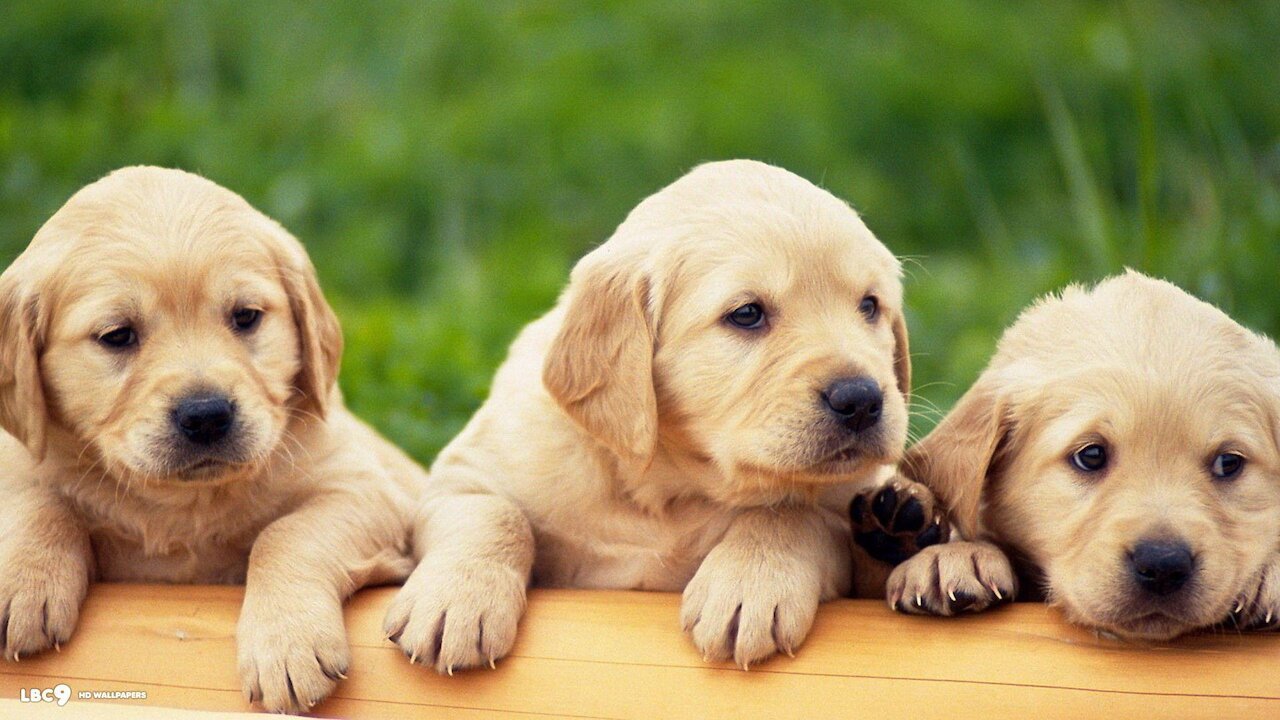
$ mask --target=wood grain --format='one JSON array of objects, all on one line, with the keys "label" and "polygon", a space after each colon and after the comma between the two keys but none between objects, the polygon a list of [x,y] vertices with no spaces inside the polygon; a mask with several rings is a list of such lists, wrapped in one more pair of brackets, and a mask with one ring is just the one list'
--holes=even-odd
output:
[{"label": "wood grain", "polygon": [[[745,672],[728,664],[705,664],[677,628],[679,596],[653,593],[534,590],[515,651],[494,670],[472,671],[450,678],[410,664],[381,634],[382,615],[394,589],[365,590],[349,603],[346,616],[354,655],[350,677],[315,713],[320,716],[358,718],[577,717],[581,718],[830,717],[1036,717],[1179,718],[1280,717],[1280,635],[1203,634],[1165,645],[1138,646],[1102,639],[1063,623],[1054,611],[1038,604],[1022,604],[963,619],[914,618],[893,614],[876,601],[842,601],[823,606],[809,640],[795,658],[778,658]],[[0,665],[0,717],[175,717],[159,708],[248,711],[235,672],[234,630],[243,589],[233,587],[97,585],[90,591],[76,637],[60,652]],[[72,700],[69,709],[18,703],[21,688],[47,688],[63,681],[75,690],[145,690],[148,698],[129,711],[124,701]]]}]

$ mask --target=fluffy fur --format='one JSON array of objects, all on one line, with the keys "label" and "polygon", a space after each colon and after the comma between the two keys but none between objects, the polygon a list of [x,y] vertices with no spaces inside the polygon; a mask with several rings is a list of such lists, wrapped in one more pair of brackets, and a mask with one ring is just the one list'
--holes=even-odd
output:
[{"label": "fluffy fur", "polygon": [[[364,584],[402,580],[413,566],[407,541],[412,491],[425,477],[418,467],[346,411],[335,385],[342,343],[338,322],[324,299],[304,250],[288,233],[225,188],[181,171],[142,167],[123,169],[81,190],[40,229],[28,248],[0,278],[0,409],[0,459],[7,502],[0,509],[0,644],[11,661],[68,641],[89,581],[247,583],[238,636],[240,672],[246,693],[272,710],[303,710],[327,695],[348,667],[349,657],[341,613],[342,599]],[[185,443],[173,417],[177,403],[193,393],[222,394],[235,406],[235,425],[225,440],[202,450]],[[131,328],[137,342],[119,349],[103,343],[104,334]],[[248,330],[235,327],[233,314],[248,309],[262,314]]]},{"label": "fluffy fur", "polygon": [[[387,632],[412,659],[444,671],[490,663],[510,650],[530,579],[541,586],[684,590],[683,624],[704,656],[747,664],[800,645],[821,601],[845,594],[851,586],[849,532],[843,509],[857,484],[881,476],[898,458],[905,439],[910,368],[898,263],[845,203],[789,172],[752,161],[705,164],[641,203],[606,242],[581,260],[556,308],[524,329],[494,380],[489,399],[436,461],[414,537],[423,559],[387,614]],[[834,379],[851,376],[871,377],[885,393],[882,419],[876,428],[855,434],[836,424],[822,405],[822,392]],[[769,320],[759,331],[731,327],[725,315],[750,302],[762,305]],[[872,318],[859,309],[868,298],[878,298],[880,311]]]},{"label": "fluffy fur", "polygon": [[[1089,290],[1073,287],[1028,309],[1005,334],[989,367],[935,431],[907,453],[904,468],[940,495],[967,538],[979,540],[930,548],[898,567],[890,581],[890,600],[915,611],[945,610],[947,594],[981,595],[1007,573],[1009,555],[1032,590],[1040,589],[1075,622],[1125,637],[1160,640],[1226,621],[1243,628],[1275,627],[1280,603],[1280,355],[1272,341],[1245,330],[1220,311],[1165,282],[1130,272]],[[1187,542],[1194,557],[1194,573],[1184,589],[1163,599],[1140,591],[1128,562],[1136,543],[1148,538],[1175,538]],[[1070,455],[1093,442],[1106,446],[1109,459],[1105,471],[1088,473],[1072,466]],[[1216,456],[1229,452],[1245,457],[1243,472],[1223,480],[1210,473]]]}]

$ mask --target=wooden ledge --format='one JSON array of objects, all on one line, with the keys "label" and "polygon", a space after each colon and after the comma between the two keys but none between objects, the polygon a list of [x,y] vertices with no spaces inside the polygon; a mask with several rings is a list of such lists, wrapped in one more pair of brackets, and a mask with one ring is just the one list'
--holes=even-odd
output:
[{"label": "wooden ledge", "polygon": [[[1140,647],[1102,639],[1063,623],[1054,611],[1037,604],[1021,604],[958,620],[897,616],[877,601],[842,601],[822,606],[811,636],[795,658],[777,658],[745,672],[729,664],[705,665],[678,627],[678,596],[656,593],[534,590],[514,653],[494,670],[475,670],[450,678],[408,664],[397,648],[383,639],[380,622],[395,589],[379,588],[360,593],[347,605],[346,618],[354,655],[350,676],[314,714],[325,717],[432,718],[549,716],[587,718],[896,717],[1177,718],[1280,717],[1280,635],[1201,634],[1172,644]],[[235,669],[234,632],[242,595],[241,587],[94,585],[84,608],[76,636],[61,652],[0,665],[0,717],[172,718],[185,715],[164,708],[246,711]],[[20,703],[21,691],[67,683],[74,691],[146,691],[146,700],[71,700],[67,707]],[[192,718],[218,717],[194,712]]]}]

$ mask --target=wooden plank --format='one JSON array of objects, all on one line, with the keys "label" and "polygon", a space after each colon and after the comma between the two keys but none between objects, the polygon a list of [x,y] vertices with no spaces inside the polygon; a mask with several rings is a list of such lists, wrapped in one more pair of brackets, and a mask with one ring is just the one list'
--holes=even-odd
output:
[{"label": "wooden plank", "polygon": [[[361,592],[346,608],[354,659],[350,677],[315,714],[331,717],[566,717],[609,718],[890,716],[917,712],[1016,717],[1034,713],[1038,720],[1084,716],[1214,718],[1280,716],[1280,635],[1203,634],[1170,644],[1138,646],[1102,639],[1063,623],[1051,608],[1023,603],[982,615],[952,620],[907,617],[891,613],[877,601],[843,601],[823,606],[810,639],[795,658],[778,658],[745,672],[729,664],[705,665],[678,628],[678,596],[652,593],[535,590],[514,653],[495,670],[470,671],[451,678],[409,664],[381,634],[381,617],[395,590],[384,588]],[[0,717],[72,716],[116,718],[129,702],[144,708],[182,708],[227,711],[247,711],[235,672],[234,631],[243,589],[235,587],[97,585],[91,590],[76,637],[60,652],[0,666]],[[17,702],[21,689],[50,687],[60,681],[80,690],[144,690],[146,701],[73,701],[76,714]]]}]

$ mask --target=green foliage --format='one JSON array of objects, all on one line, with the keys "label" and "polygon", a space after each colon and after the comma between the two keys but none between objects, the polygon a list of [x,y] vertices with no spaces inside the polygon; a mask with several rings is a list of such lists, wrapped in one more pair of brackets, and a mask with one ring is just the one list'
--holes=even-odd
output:
[{"label": "green foliage", "polygon": [[911,260],[908,293],[921,405],[917,431],[932,425],[929,403],[945,409],[977,375],[1003,327],[1036,295],[1132,267],[1168,277],[1262,331],[1280,333],[1280,42],[1280,3],[1012,3],[982,0],[917,3],[655,0],[585,4],[541,1],[101,3],[64,1],[5,4],[0,31],[0,254],[10,259],[73,190],[118,166],[145,163],[184,167],[231,186],[306,242],[345,325],[349,347],[341,380],[353,408],[427,461],[483,399],[490,376],[519,327],[550,307],[576,256],[604,239],[637,201],[703,160],[750,156],[790,168],[851,201],[886,244]]}]

